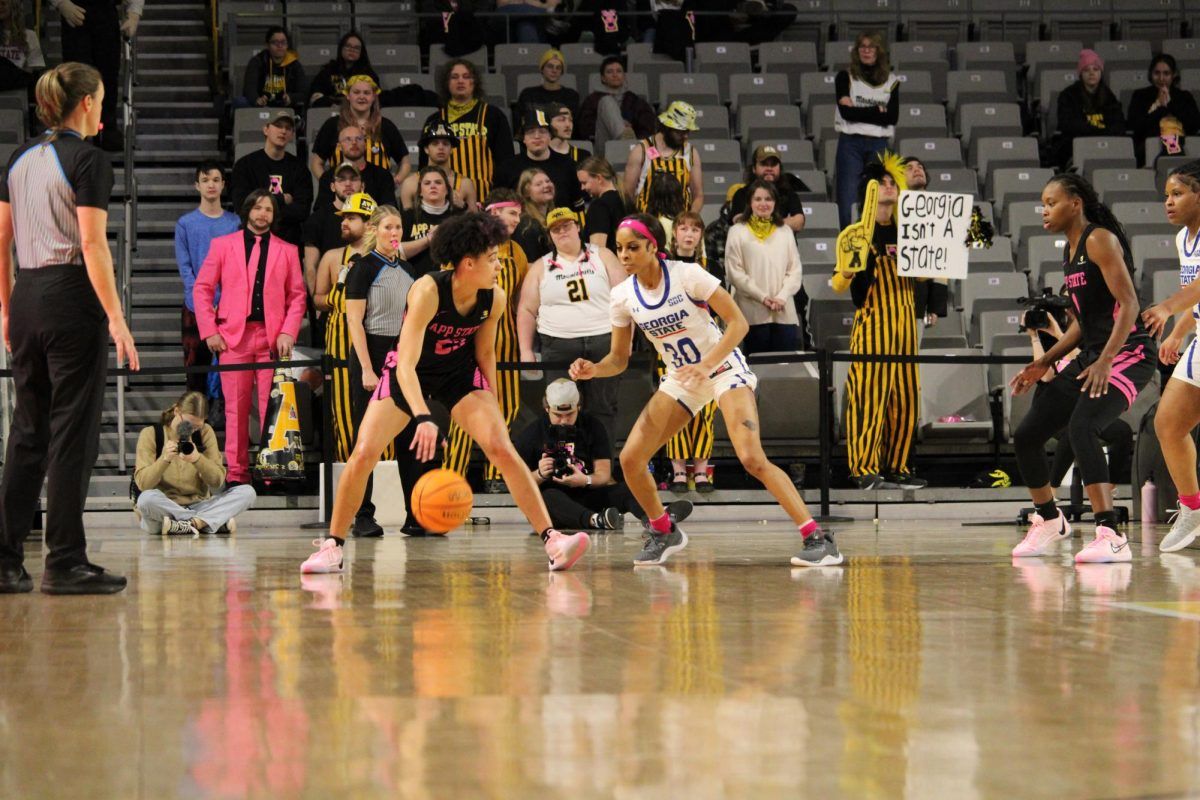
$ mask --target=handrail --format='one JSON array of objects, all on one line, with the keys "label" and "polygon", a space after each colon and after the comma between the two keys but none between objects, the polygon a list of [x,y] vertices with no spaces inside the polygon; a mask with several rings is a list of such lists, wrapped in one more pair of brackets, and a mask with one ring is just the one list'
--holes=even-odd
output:
[{"label": "handrail", "polygon": [[[137,83],[137,52],[133,39],[123,38],[124,73],[122,108],[122,118],[124,129],[124,232],[121,259],[117,277],[126,321],[131,329],[133,325],[132,282],[132,270],[133,254],[136,249],[137,181],[134,165],[137,115],[133,105],[134,87]],[[126,396],[128,388],[128,375],[119,373],[117,380],[118,469],[123,474],[128,470],[128,456],[125,439],[126,423]]]}]

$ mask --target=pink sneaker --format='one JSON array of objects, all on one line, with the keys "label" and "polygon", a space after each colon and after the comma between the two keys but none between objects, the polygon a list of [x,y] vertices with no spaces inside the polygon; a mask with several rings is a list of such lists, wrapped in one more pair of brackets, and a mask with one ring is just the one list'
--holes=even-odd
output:
[{"label": "pink sneaker", "polygon": [[1130,562],[1132,558],[1131,548],[1126,538],[1107,526],[1097,526],[1095,539],[1082,549],[1075,557],[1075,563],[1099,563]]},{"label": "pink sneaker", "polygon": [[564,534],[556,530],[551,530],[548,538],[545,543],[545,548],[549,561],[548,567],[552,571],[560,571],[568,569],[582,557],[590,545],[590,536],[584,532],[580,532],[570,535]]},{"label": "pink sneaker", "polygon": [[1048,522],[1036,513],[1032,514],[1030,527],[1024,539],[1013,549],[1011,554],[1013,558],[1028,557],[1034,557],[1046,555],[1055,544],[1070,541],[1071,527],[1060,511],[1057,518],[1054,522]]},{"label": "pink sneaker", "polygon": [[333,538],[327,538],[323,540],[313,540],[313,545],[318,547],[317,551],[308,557],[301,566],[301,573],[334,573],[341,572],[343,567],[343,548],[337,545]]}]

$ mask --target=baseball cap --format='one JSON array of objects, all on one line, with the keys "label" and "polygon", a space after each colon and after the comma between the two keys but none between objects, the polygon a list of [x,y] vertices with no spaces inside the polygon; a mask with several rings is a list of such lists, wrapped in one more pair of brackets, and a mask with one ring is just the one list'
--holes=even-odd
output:
[{"label": "baseball cap", "polygon": [[352,171],[356,177],[361,178],[361,171],[352,162],[347,161],[340,163],[332,173],[334,177],[346,171]]},{"label": "baseball cap", "polygon": [[560,412],[567,412],[578,408],[580,401],[580,395],[577,385],[568,378],[560,378],[548,384],[545,395],[545,401],[549,410]]},{"label": "baseball cap", "polygon": [[438,139],[444,139],[449,141],[452,147],[457,147],[459,143],[458,137],[450,126],[441,119],[428,121],[424,127],[420,138],[418,142],[418,147],[423,148],[432,141]]},{"label": "baseball cap", "polygon": [[566,221],[573,221],[579,224],[580,220],[578,214],[569,208],[563,207],[553,208],[547,215],[546,222],[546,230],[549,230],[559,223]]},{"label": "baseball cap", "polygon": [[344,202],[342,208],[335,213],[340,216],[344,216],[354,214],[369,217],[373,215],[377,208],[377,204],[369,194],[360,192],[352,195]]},{"label": "baseball cap", "polygon": [[782,163],[782,158],[778,150],[772,145],[762,145],[755,149],[753,156],[753,162],[756,164],[772,158],[781,163]]},{"label": "baseball cap", "polygon": [[298,124],[299,117],[290,109],[279,109],[270,115],[265,124],[272,125],[285,121],[291,123],[295,128]]},{"label": "baseball cap", "polygon": [[541,128],[550,129],[550,125],[544,110],[540,108],[529,108],[522,117],[522,123],[520,133],[523,134],[530,129]]}]

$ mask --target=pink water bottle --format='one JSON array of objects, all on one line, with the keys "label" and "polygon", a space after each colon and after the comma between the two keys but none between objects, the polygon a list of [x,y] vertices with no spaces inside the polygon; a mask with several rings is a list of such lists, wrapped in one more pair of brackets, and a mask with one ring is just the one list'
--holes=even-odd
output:
[{"label": "pink water bottle", "polygon": [[1157,524],[1157,489],[1155,484],[1150,480],[1146,480],[1141,490],[1141,519],[1143,524]]}]

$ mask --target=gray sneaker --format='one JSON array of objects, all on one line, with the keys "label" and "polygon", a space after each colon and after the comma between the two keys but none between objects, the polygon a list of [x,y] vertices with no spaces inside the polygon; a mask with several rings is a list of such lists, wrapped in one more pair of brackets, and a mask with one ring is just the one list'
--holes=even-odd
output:
[{"label": "gray sneaker", "polygon": [[812,567],[832,566],[841,564],[844,558],[838,549],[831,532],[825,531],[820,531],[804,539],[803,548],[800,554],[792,557],[790,563],[795,566]]},{"label": "gray sneaker", "polygon": [[1159,548],[1160,552],[1173,552],[1184,549],[1193,542],[1200,530],[1200,510],[1191,510],[1181,504],[1177,511],[1170,531],[1160,543]]},{"label": "gray sneaker", "polygon": [[639,566],[663,564],[673,554],[683,549],[686,545],[688,540],[686,534],[677,526],[673,524],[670,532],[666,534],[651,533],[645,538],[643,550],[634,559],[634,564]]},{"label": "gray sneaker", "polygon": [[175,536],[185,535],[190,536],[198,536],[199,532],[191,525],[190,521],[179,520],[175,520],[169,517],[164,517],[162,521],[161,534]]}]

